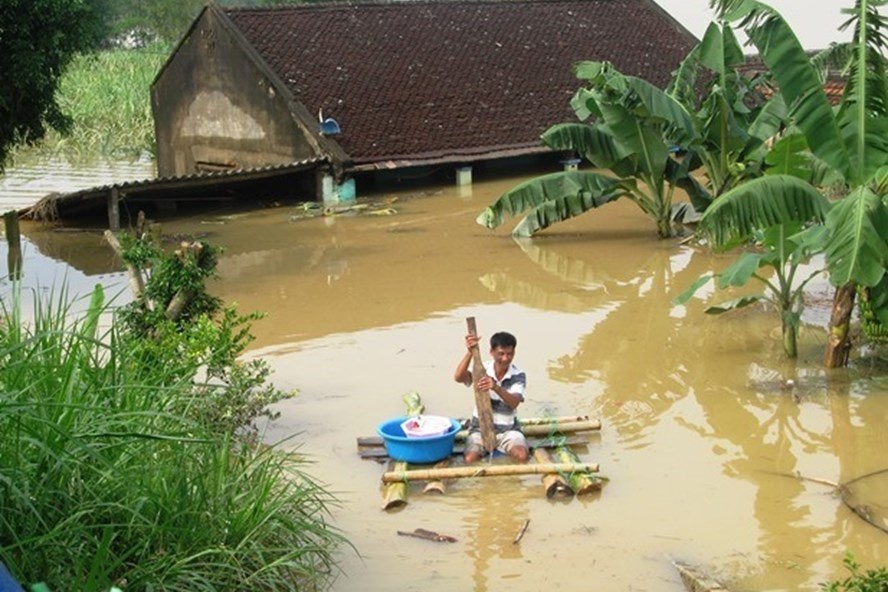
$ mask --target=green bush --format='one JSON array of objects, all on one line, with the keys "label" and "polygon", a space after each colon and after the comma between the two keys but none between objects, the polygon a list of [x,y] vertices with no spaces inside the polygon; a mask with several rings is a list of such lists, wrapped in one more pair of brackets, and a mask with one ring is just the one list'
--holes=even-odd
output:
[{"label": "green bush", "polygon": [[843,562],[850,574],[845,580],[828,582],[822,585],[821,589],[830,592],[888,592],[888,568],[882,567],[861,572],[861,567],[852,553],[848,551]]},{"label": "green bush", "polygon": [[327,524],[327,506],[335,500],[307,476],[299,456],[282,454],[276,447],[255,446],[181,410],[197,399],[191,379],[167,364],[142,365],[143,352],[127,347],[132,341],[116,322],[107,331],[99,330],[113,315],[97,286],[85,314],[75,315],[67,293],[34,298],[34,319],[23,322],[19,297],[3,305],[0,323],[0,559],[21,582],[46,582],[51,590],[105,591],[114,584],[126,590],[257,591],[320,589],[336,574],[333,552],[345,540]]}]

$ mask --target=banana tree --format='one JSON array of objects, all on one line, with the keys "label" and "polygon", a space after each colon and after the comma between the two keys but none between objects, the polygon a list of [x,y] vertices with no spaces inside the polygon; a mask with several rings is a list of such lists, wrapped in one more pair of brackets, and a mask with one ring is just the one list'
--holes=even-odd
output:
[{"label": "banana tree", "polygon": [[[769,6],[755,0],[718,0],[711,2],[724,20],[738,23],[747,33],[779,87],[811,160],[829,168],[833,176],[840,178],[848,190],[847,195],[830,209],[824,220],[826,232],[821,235],[830,282],[836,289],[825,358],[827,368],[846,365],[850,347],[849,330],[857,286],[872,287],[880,282],[888,264],[888,213],[885,166],[888,162],[888,89],[882,52],[888,45],[882,31],[883,21],[877,10],[886,0],[856,0],[853,8],[843,11],[851,16],[842,28],[854,26],[855,36],[851,46],[848,80],[840,105],[835,109],[828,102],[817,71],[792,30],[779,13]],[[710,226],[721,230],[722,237],[743,218],[745,225],[763,229],[776,223],[798,220],[797,213],[790,205],[797,197],[797,186],[789,174],[771,177],[773,205],[766,211],[754,207],[755,201],[747,200],[757,188],[751,183],[734,189],[730,198],[737,207],[716,213],[708,219]]]},{"label": "banana tree", "polygon": [[[705,309],[704,313],[718,315],[759,303],[767,303],[776,310],[781,320],[784,352],[791,358],[797,357],[797,338],[804,302],[803,298],[805,286],[823,271],[819,269],[809,271],[803,276],[799,275],[804,266],[820,249],[822,226],[808,226],[804,230],[799,222],[776,224],[764,230],[753,230],[752,236],[754,248],[745,251],[721,273],[702,276],[673,302],[684,305],[702,286],[713,280],[718,288],[742,287],[754,279],[764,287],[764,293],[744,295]],[[821,219],[828,208],[825,198],[815,193],[809,202],[811,218]]]},{"label": "banana tree", "polygon": [[[738,74],[734,68],[745,60],[732,29],[712,24],[700,44],[693,49],[678,68],[669,87],[665,91],[637,77],[624,75],[607,62],[579,62],[573,71],[584,83],[570,102],[581,123],[556,124],[544,133],[540,140],[554,150],[580,155],[595,167],[608,170],[608,175],[590,171],[555,173],[528,181],[510,190],[479,215],[477,222],[491,229],[501,225],[507,216],[528,213],[512,232],[517,236],[529,236],[548,226],[622,198],[630,199],[655,222],[660,238],[675,235],[674,216],[690,208],[673,208],[676,187],[687,192],[695,209],[702,212],[715,197],[745,179],[759,175],[766,141],[782,127],[786,109],[778,93],[769,102],[756,94],[758,83]],[[698,105],[698,79],[702,70],[710,79],[706,98]],[[692,174],[702,167],[706,174],[700,180]]]}]

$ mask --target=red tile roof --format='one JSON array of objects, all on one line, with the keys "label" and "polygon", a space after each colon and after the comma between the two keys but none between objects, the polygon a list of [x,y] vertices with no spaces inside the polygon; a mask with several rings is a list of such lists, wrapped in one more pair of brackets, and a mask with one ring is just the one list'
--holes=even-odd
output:
[{"label": "red tile roof", "polygon": [[697,39],[650,0],[444,0],[395,3],[309,4],[273,9],[223,9],[230,19],[309,112],[336,119],[343,131],[334,138],[357,163],[465,155],[466,161],[488,152],[538,148],[540,134],[552,124],[574,119],[568,103],[579,84],[569,68],[579,60],[610,60],[624,73],[640,76],[662,87]]}]

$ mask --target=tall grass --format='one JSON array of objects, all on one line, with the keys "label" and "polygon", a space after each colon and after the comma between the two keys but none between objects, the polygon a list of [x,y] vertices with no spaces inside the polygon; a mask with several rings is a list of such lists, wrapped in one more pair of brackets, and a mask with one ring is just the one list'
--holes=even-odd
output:
[{"label": "tall grass", "polygon": [[114,49],[77,57],[61,78],[57,99],[62,111],[73,120],[68,136],[50,129],[45,137],[34,146],[18,148],[12,155],[13,159],[20,159],[30,154],[59,156],[76,163],[99,159],[135,159],[146,153],[154,154],[154,131],[150,105],[150,85],[169,54],[170,48],[165,44],[157,44],[139,49]]},{"label": "tall grass", "polygon": [[334,500],[306,476],[298,459],[269,447],[254,447],[185,418],[180,408],[192,396],[191,385],[168,377],[164,367],[143,367],[121,347],[117,329],[101,330],[99,321],[110,313],[98,286],[85,313],[74,319],[71,299],[63,292],[34,298],[34,320],[23,324],[19,296],[3,306],[0,316],[0,558],[22,583],[46,582],[53,592],[107,590],[114,584],[129,590],[256,591],[321,589],[336,575],[332,554],[344,539],[326,523],[327,507]]}]

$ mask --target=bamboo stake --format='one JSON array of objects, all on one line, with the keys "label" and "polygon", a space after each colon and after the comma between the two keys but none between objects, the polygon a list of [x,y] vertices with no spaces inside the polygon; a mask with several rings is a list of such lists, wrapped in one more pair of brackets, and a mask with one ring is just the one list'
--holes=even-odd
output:
[{"label": "bamboo stake", "polygon": [[[528,437],[545,437],[549,436],[553,433],[567,434],[588,431],[594,431],[602,429],[600,420],[588,420],[565,423],[561,423],[554,426],[544,425],[533,425],[523,426],[521,431]],[[385,444],[380,436],[366,436],[364,437],[358,437],[356,440],[358,447],[377,446],[382,446]],[[455,438],[457,442],[465,441],[469,432],[468,430],[462,430],[456,433]]]},{"label": "bamboo stake", "polygon": [[[567,481],[561,474],[555,473],[542,475],[542,481],[546,497],[551,498],[556,495],[560,495],[566,497],[573,495],[573,490]],[[533,448],[533,455],[536,462],[542,465],[552,464],[552,458],[548,451],[542,448]]]},{"label": "bamboo stake", "polygon": [[[442,480],[434,480],[427,483],[423,489],[423,493],[434,493],[445,494],[445,482]],[[434,469],[440,469],[448,467],[451,459],[447,458],[435,464]]]},{"label": "bamboo stake", "polygon": [[[569,476],[569,482],[574,492],[578,495],[582,495],[594,491],[599,491],[602,487],[602,480],[589,472],[578,471],[572,472]],[[569,448],[563,446],[556,449],[555,455],[558,460],[565,463],[576,463],[580,461],[575,453]]]},{"label": "bamboo stake", "polygon": [[[479,389],[478,382],[486,373],[483,366],[479,349],[476,344],[471,350],[473,363],[471,372],[472,376],[476,410],[479,421],[479,428],[482,438],[483,447],[488,453],[492,453],[496,446],[496,435],[494,429],[491,403],[489,394]],[[466,317],[467,327],[469,335],[477,336],[477,329],[474,317]]]},{"label": "bamboo stake", "polygon": [[[407,505],[408,485],[405,480],[395,480],[388,483],[385,488],[384,502],[382,508],[384,510],[389,510]],[[395,462],[390,462],[389,467],[392,472],[399,473],[406,472],[408,466],[406,462],[400,461]]]},{"label": "bamboo stake", "polygon": [[439,479],[485,477],[513,475],[525,475],[555,473],[590,472],[597,472],[599,466],[595,463],[558,463],[545,465],[537,464],[469,466],[451,467],[440,469],[395,470],[384,473],[381,480],[385,483],[392,483],[404,481],[421,481]]}]

